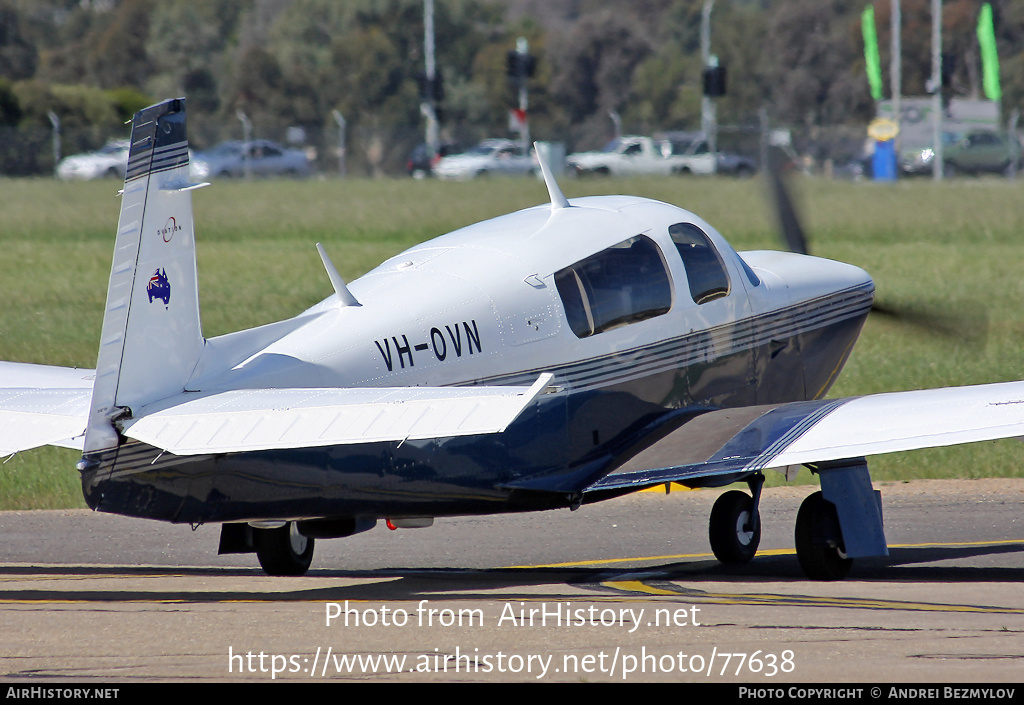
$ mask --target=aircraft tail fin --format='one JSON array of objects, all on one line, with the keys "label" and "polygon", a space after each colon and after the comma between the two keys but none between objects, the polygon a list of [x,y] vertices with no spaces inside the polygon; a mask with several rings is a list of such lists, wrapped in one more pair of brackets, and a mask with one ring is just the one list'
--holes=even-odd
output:
[{"label": "aircraft tail fin", "polygon": [[182,391],[205,346],[200,323],[191,191],[206,184],[190,183],[184,99],[174,99],[146,108],[133,117],[131,143],[99,349],[95,382],[85,442],[85,452],[114,448],[119,441],[113,420],[131,414],[132,409]]}]

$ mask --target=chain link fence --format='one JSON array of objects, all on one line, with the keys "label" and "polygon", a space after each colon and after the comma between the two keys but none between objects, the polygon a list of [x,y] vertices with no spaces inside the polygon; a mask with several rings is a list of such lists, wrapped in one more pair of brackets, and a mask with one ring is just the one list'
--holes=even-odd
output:
[{"label": "chain link fence", "polygon": [[[357,125],[344,129],[332,120],[324,126],[299,128],[280,125],[269,126],[253,124],[250,138],[271,140],[284,146],[305,150],[316,173],[326,176],[346,175],[356,177],[400,176],[408,173],[408,161],[416,146],[423,142],[422,128],[416,126],[372,127]],[[109,141],[127,139],[131,130],[127,125],[117,128],[75,127],[58,131],[41,127],[0,128],[0,176],[12,177],[53,175],[60,158],[97,150]],[[789,128],[794,155],[799,157],[803,168],[828,174],[832,168],[865,161],[866,129],[857,125],[807,128]],[[718,149],[752,158],[760,166],[761,146],[765,140],[762,127],[755,126],[721,126],[718,135]],[[191,121],[189,127],[190,142],[194,153],[211,148],[224,141],[244,139],[241,122],[215,124]],[[499,136],[472,126],[445,129],[442,140],[453,150],[468,149],[484,138]],[[539,139],[564,143],[568,154],[577,146],[570,141],[538,134]]]}]

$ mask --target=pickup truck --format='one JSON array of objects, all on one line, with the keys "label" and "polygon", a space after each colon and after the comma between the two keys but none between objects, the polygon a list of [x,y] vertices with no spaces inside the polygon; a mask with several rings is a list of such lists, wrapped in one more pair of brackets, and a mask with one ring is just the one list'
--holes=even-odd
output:
[{"label": "pickup truck", "polygon": [[650,174],[660,175],[679,174],[713,174],[716,170],[716,157],[709,152],[705,141],[675,142],[667,139],[659,140],[641,136],[623,136],[610,141],[601,151],[570,154],[566,161],[568,169],[578,175],[612,175],[616,176]]}]

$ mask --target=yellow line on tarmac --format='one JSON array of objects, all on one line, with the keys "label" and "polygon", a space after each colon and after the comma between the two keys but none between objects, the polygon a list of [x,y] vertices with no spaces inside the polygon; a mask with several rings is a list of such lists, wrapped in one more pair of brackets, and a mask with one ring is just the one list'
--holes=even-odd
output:
[{"label": "yellow line on tarmac", "polygon": [[[577,567],[601,565],[609,565],[619,563],[645,561],[658,561],[688,559],[713,558],[715,554],[709,552],[703,553],[682,554],[604,559],[545,564],[509,566],[510,569],[531,569]],[[758,551],[757,556],[795,555],[795,549],[770,549]]]},{"label": "yellow line on tarmac", "polygon": [[[581,567],[601,565],[611,565],[619,563],[713,558],[713,552],[701,553],[679,554],[648,556],[641,556],[601,559],[544,564],[508,566],[511,569],[531,569]],[[958,548],[981,547],[1001,545],[1024,545],[1024,540],[1005,539],[999,540],[968,542],[929,542],[910,544],[890,544],[888,548],[922,548],[926,547],[945,548]],[[795,555],[795,549],[768,549],[757,551],[757,557],[789,555]]]},{"label": "yellow line on tarmac", "polygon": [[1023,608],[947,604],[871,599],[816,596],[805,595],[712,593],[690,589],[675,591],[664,588],[647,585],[641,581],[627,581],[608,581],[601,584],[611,588],[653,595],[668,595],[683,596],[692,601],[703,604],[721,604],[759,606],[771,605],[783,606],[838,607],[844,608],[972,613],[1024,614]]},{"label": "yellow line on tarmac", "polygon": [[997,545],[1024,545],[1024,540],[1007,540],[1000,540],[969,542],[929,542],[913,544],[890,544],[888,548],[907,548],[930,547],[950,547],[954,548],[963,547],[979,547]]}]

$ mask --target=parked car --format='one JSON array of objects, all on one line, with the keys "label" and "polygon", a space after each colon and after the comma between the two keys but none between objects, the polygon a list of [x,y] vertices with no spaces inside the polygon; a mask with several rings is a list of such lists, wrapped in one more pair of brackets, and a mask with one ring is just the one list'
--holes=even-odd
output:
[{"label": "parked car", "polygon": [[210,150],[197,153],[192,161],[191,172],[197,178],[236,177],[246,176],[246,167],[252,176],[291,176],[295,177],[312,175],[313,169],[304,150],[285,148],[269,140],[255,140],[250,142],[232,141],[224,142]]},{"label": "parked car", "polygon": [[412,152],[409,156],[406,163],[406,171],[408,175],[416,179],[421,179],[431,176],[438,160],[455,153],[456,149],[454,144],[448,143],[442,143],[439,148],[439,153],[436,158],[432,157],[426,144],[419,144]]},{"label": "parked car", "polygon": [[757,170],[756,164],[754,160],[742,155],[726,152],[718,152],[717,157],[716,174],[734,176],[738,178],[746,178],[754,175]]},{"label": "parked car", "polygon": [[493,174],[506,175],[525,175],[537,173],[538,165],[533,154],[524,154],[520,144],[514,141],[505,139],[489,139],[484,141],[466,153],[443,157],[434,168],[434,175],[443,179],[466,179]]},{"label": "parked car", "polygon": [[[923,144],[910,145],[904,144],[898,158],[898,165],[901,173],[908,176],[919,175],[931,175],[933,171],[934,150],[931,144]],[[963,137],[961,133],[945,132],[941,136],[944,152]]]},{"label": "parked car", "polygon": [[1021,164],[1021,146],[1017,140],[1006,133],[980,131],[970,133],[961,139],[944,148],[943,155],[944,170],[946,175],[952,175],[958,172],[1008,174],[1012,164],[1019,168]]},{"label": "parked car", "polygon": [[[942,134],[944,175],[951,176],[960,173],[985,173],[1008,174],[1013,164],[1019,170],[1024,163],[1022,159],[1022,148],[1019,142],[1007,133],[988,131],[976,131],[967,133],[946,132]],[[905,174],[932,174],[935,151],[929,146],[904,149],[900,156],[900,169]]]},{"label": "parked car", "polygon": [[61,160],[57,166],[56,171],[57,176],[63,180],[89,180],[107,177],[123,179],[126,171],[130,144],[130,140],[115,140],[107,143],[104,147],[97,151],[70,156]]}]

